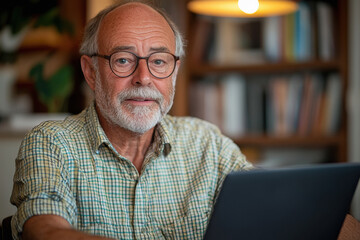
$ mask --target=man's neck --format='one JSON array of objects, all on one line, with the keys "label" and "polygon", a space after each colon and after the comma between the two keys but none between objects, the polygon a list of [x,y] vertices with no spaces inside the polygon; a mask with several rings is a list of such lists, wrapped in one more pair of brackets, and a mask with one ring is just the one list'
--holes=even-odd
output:
[{"label": "man's neck", "polygon": [[119,154],[124,157],[130,160],[134,165],[140,174],[141,172],[141,168],[147,151],[153,140],[154,128],[153,128],[142,134],[132,132],[108,121],[100,114],[98,114],[99,116],[100,123],[103,129],[109,140]]}]

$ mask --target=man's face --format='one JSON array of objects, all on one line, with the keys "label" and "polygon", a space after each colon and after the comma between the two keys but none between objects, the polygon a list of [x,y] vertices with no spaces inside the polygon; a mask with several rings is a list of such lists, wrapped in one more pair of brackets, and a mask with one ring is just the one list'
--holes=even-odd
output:
[{"label": "man's face", "polygon": [[[178,68],[178,62],[174,73],[170,77],[163,79],[159,79],[155,77],[149,72],[145,60],[140,60],[137,69],[131,76],[124,78],[120,78],[111,71],[108,60],[102,58],[98,58],[98,66],[97,77],[95,87],[95,97],[98,109],[107,121],[134,132],[143,133],[155,126],[170,109],[172,104],[174,95],[175,79]],[[109,55],[120,49],[132,52],[139,56],[147,56],[156,51],[165,51],[175,54],[175,41],[174,34],[170,27],[163,17],[154,11],[143,5],[135,4],[127,4],[109,13],[103,20],[98,36],[99,54]]]}]

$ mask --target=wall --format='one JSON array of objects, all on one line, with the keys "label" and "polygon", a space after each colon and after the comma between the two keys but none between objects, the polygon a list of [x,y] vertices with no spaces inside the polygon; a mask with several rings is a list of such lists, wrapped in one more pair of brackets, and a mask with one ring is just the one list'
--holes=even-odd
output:
[{"label": "wall", "polygon": [[[348,151],[349,161],[354,162],[360,162],[360,150],[359,146],[360,142],[360,67],[360,45],[359,47],[360,39],[360,30],[359,26],[360,22],[360,1],[356,0],[349,0],[349,24],[348,28],[349,36],[349,78],[348,101],[348,110],[349,142]],[[352,213],[360,222],[360,182],[353,202]]]},{"label": "wall", "polygon": [[16,209],[13,205],[10,204],[10,199],[12,188],[12,181],[15,169],[15,160],[22,138],[23,137],[0,137],[0,194],[0,218],[1,220],[6,217],[15,213]]}]

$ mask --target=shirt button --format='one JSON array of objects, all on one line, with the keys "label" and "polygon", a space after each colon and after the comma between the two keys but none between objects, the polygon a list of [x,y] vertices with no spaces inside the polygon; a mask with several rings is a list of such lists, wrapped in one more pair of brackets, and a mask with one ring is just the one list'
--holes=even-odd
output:
[{"label": "shirt button", "polygon": [[96,150],[95,153],[98,154],[101,152],[98,150]]}]

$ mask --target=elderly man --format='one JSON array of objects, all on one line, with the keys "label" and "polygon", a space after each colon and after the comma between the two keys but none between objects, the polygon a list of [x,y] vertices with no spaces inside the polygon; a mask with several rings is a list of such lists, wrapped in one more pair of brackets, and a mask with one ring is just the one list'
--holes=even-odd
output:
[{"label": "elderly man", "polygon": [[14,239],[101,239],[105,238],[126,239],[202,239],[211,210],[225,175],[232,171],[252,168],[236,145],[229,139],[223,136],[214,125],[192,118],[177,118],[166,115],[172,105],[177,74],[183,53],[182,37],[174,24],[160,11],[140,2],[129,2],[112,6],[98,14],[87,26],[81,50],[81,65],[87,83],[94,92],[95,102],[81,113],[59,122],[48,121],[33,129],[24,139],[17,158],[13,193],[10,201],[19,208],[11,221]]}]

